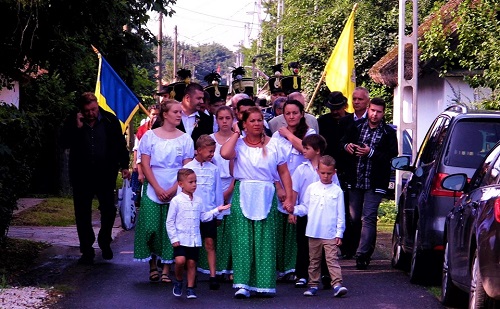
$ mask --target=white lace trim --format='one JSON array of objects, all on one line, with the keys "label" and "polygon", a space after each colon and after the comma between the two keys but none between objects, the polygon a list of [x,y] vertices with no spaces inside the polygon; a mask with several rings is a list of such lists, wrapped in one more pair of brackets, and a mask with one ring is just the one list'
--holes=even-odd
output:
[{"label": "white lace trim", "polygon": [[233,284],[233,288],[239,289],[242,288],[247,290],[252,291],[259,293],[276,293],[276,288],[264,288],[252,287],[248,285],[242,284]]}]

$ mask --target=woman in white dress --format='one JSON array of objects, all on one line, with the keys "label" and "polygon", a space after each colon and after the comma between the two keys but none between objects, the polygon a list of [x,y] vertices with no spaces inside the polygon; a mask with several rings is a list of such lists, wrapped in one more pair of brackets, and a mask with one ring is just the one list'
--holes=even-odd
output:
[{"label": "woman in white dress", "polygon": [[142,138],[138,150],[139,161],[146,180],[143,194],[141,198],[141,206],[135,231],[134,250],[134,261],[149,262],[150,268],[149,280],[154,281],[160,280],[156,262],[157,256],[163,264],[161,279],[164,282],[171,282],[169,275],[169,266],[173,261],[173,248],[168,237],[165,224],[170,200],[174,197],[177,191],[177,185],[176,178],[178,170],[191,160],[194,155],[194,147],[192,137],[176,128],[181,122],[181,104],[174,100],[166,100],[160,104],[159,120],[163,124],[155,129],[147,131]]},{"label": "woman in white dress", "polygon": [[[295,100],[287,100],[283,106],[283,115],[286,122],[287,126],[279,128],[271,137],[278,140],[281,151],[288,157],[287,164],[291,176],[296,168],[306,160],[302,154],[303,152],[302,140],[305,136],[317,133],[313,129],[308,127],[304,117],[304,106],[299,102]],[[285,275],[293,273],[295,270],[297,251],[296,232],[296,217],[290,214],[282,207],[281,202],[285,197],[284,191],[280,182],[276,181],[279,202],[278,207],[279,213],[277,217],[276,239],[277,245],[277,263],[278,279],[283,278]]]},{"label": "woman in white dress", "polygon": [[[220,152],[222,145],[226,143],[233,134],[232,127],[234,120],[234,116],[230,107],[226,106],[219,107],[214,115],[217,123],[218,131],[210,135],[216,142],[216,148],[212,162],[219,168],[224,198],[224,204],[230,203],[234,186],[234,177],[232,176],[233,160],[227,160],[221,157]],[[216,266],[216,271],[217,275],[232,274],[231,259],[231,251],[230,232],[227,217],[230,213],[229,209],[219,214],[218,219],[216,250],[217,259]],[[198,270],[204,273],[209,273],[208,266],[204,251],[201,250]]]},{"label": "woman in white dress", "polygon": [[234,132],[228,141],[221,147],[221,156],[228,160],[234,159],[234,177],[236,181],[232,199],[232,209],[229,218],[231,233],[231,245],[233,265],[233,287],[238,289],[234,296],[238,298],[250,298],[250,291],[261,293],[272,294],[276,293],[276,251],[275,230],[277,210],[277,200],[275,192],[274,182],[278,175],[285,189],[286,198],[283,204],[287,208],[293,208],[291,179],[287,166],[285,155],[281,152],[276,139],[272,139],[264,134],[263,115],[259,107],[250,107],[243,115],[243,124],[246,134],[244,138],[240,138],[240,133],[237,125],[232,126]]}]

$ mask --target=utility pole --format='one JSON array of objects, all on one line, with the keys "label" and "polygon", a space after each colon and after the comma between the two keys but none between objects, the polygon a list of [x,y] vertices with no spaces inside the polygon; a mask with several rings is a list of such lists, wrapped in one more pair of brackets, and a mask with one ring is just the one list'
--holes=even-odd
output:
[{"label": "utility pole", "polygon": [[[276,58],[275,63],[277,64],[282,63],[283,55],[283,35],[279,33],[276,39]],[[277,29],[279,25],[284,11],[284,0],[277,0],[277,21],[276,27]]]},{"label": "utility pole", "polygon": [[175,80],[177,69],[177,26],[175,26],[174,29],[174,37],[173,60],[173,80]]},{"label": "utility pole", "polygon": [[162,29],[162,25],[163,15],[160,11],[159,18],[159,28],[157,40],[158,40],[157,56],[157,60],[158,66],[157,65],[158,83],[158,91],[161,91],[162,83],[162,66],[163,68],[162,61],[162,48],[163,44]]}]

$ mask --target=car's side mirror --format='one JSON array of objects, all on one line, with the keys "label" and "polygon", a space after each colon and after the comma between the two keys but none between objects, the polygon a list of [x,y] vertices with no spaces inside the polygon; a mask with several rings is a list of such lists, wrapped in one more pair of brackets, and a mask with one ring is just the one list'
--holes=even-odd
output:
[{"label": "car's side mirror", "polygon": [[455,191],[463,191],[467,182],[467,175],[463,173],[458,173],[460,174],[453,174],[446,177],[442,180],[442,187],[448,190]]},{"label": "car's side mirror", "polygon": [[410,158],[407,156],[400,156],[393,158],[391,161],[391,166],[396,169],[398,170],[402,170],[409,171],[410,169]]}]

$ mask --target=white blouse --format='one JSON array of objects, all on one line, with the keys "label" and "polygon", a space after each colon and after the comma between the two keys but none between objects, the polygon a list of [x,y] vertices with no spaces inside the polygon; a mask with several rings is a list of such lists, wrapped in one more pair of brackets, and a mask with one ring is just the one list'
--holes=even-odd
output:
[{"label": "white blouse", "polygon": [[[309,160],[306,160],[305,162],[298,166],[292,175],[292,185],[293,191],[297,192],[298,196],[298,201],[293,201],[299,204],[303,204],[305,194],[307,187],[311,184],[320,180],[319,176],[317,172],[317,168],[313,167],[313,166]],[[332,182],[340,187],[340,183],[337,174],[335,174],[332,179]]]},{"label": "white blouse", "polygon": [[[194,145],[191,137],[185,133],[176,138],[170,139],[164,139],[157,136],[153,130],[148,130],[141,139],[139,146],[139,156],[146,155],[150,156],[150,166],[158,184],[166,190],[173,186],[177,178],[177,172],[183,165],[184,159],[194,158]],[[147,196],[153,201],[157,203],[164,204],[164,202],[159,200],[152,186],[148,186],[147,191]]]},{"label": "white blouse", "polygon": [[[292,175],[296,168],[301,164],[307,160],[303,155],[303,154],[296,149],[289,140],[284,137],[280,135],[279,131],[276,131],[272,136],[273,139],[277,139],[280,147],[284,153],[288,155],[287,165],[291,175]],[[305,135],[306,136],[313,134],[317,134],[315,130],[309,127]]]},{"label": "white blouse", "polygon": [[167,233],[172,244],[179,241],[181,246],[192,247],[198,247],[202,246],[202,243],[200,231],[200,221],[205,222],[210,221],[219,213],[217,207],[204,213],[201,209],[202,200],[194,195],[192,201],[187,194],[181,192],[171,200],[166,221],[166,227]]},{"label": "white blouse", "polygon": [[192,169],[196,175],[197,187],[193,195],[200,197],[202,201],[202,206],[201,210],[205,212],[223,204],[223,194],[221,180],[218,167],[210,162],[200,162],[195,159],[187,163],[184,167]]},{"label": "white blouse", "polygon": [[295,206],[294,210],[294,214],[300,216],[308,215],[308,220],[305,235],[308,237],[326,239],[342,238],[345,227],[345,213],[344,198],[342,189],[334,183],[328,184],[323,184],[320,180],[308,186],[305,193],[303,203]]},{"label": "white blouse", "polygon": [[215,137],[215,133],[209,135],[213,138],[216,143],[216,147],[214,155],[212,159],[212,161],[219,169],[220,174],[221,178],[232,178],[232,176],[230,170],[230,160],[227,160],[221,157],[220,152],[222,146],[223,145],[219,143]]},{"label": "white blouse", "polygon": [[265,219],[270,211],[275,192],[274,184],[274,180],[277,176],[277,166],[286,163],[286,156],[281,152],[276,139],[271,139],[265,147],[266,151],[265,156],[262,148],[248,147],[242,139],[238,139],[235,146],[236,156],[234,162],[234,178],[240,181],[240,206],[245,217],[251,220],[260,220]]}]

